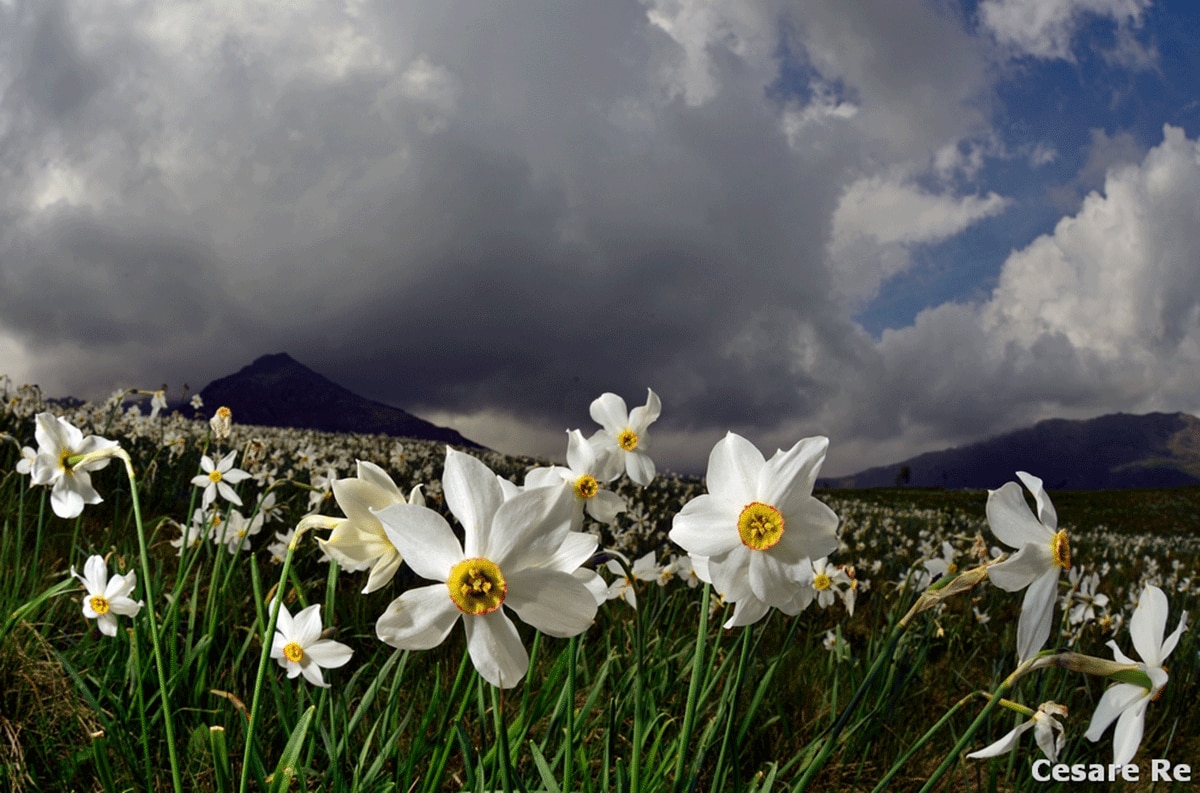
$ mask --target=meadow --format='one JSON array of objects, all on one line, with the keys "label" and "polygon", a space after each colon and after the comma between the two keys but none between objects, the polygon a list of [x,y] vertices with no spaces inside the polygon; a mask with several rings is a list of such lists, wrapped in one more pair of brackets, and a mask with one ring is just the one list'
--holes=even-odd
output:
[{"label": "meadow", "polygon": [[[1166,686],[1130,628],[1148,586],[1159,587],[1170,605],[1155,642],[1197,611],[1200,592],[1200,490],[1049,493],[1071,548],[1054,583],[1052,625],[1045,647],[1019,664],[1017,650],[1024,594],[991,584],[988,572],[1012,553],[988,526],[988,492],[919,490],[815,491],[836,516],[836,549],[826,559],[808,559],[804,589],[754,611],[757,595],[726,599],[707,578],[723,578],[715,557],[695,560],[668,536],[681,510],[709,492],[706,481],[638,471],[595,477],[589,486],[613,492],[625,508],[608,521],[578,510],[570,519],[586,562],[537,561],[529,578],[569,571],[596,600],[518,604],[514,572],[509,603],[528,662],[520,681],[504,680],[512,663],[479,664],[492,645],[456,624],[446,632],[394,603],[429,583],[405,562],[386,571],[379,538],[330,541],[350,517],[334,483],[388,476],[408,503],[386,509],[395,515],[437,513],[463,541],[463,470],[494,472],[502,501],[558,514],[558,502],[534,502],[529,472],[547,463],[484,452],[466,461],[436,444],[377,436],[342,435],[186,420],[151,408],[152,392],[123,391],[102,404],[48,404],[36,389],[3,383],[0,434],[0,789],[19,791],[494,791],[1068,790],[1079,784],[1034,778],[1047,739],[1059,763],[1089,768],[1112,763],[1121,723],[1088,740],[1089,721],[1110,686],[1148,694],[1134,760],[1140,781],[1104,784],[1104,790],[1188,789],[1190,782],[1152,782],[1151,760],[1190,764],[1200,778],[1200,653],[1194,629],[1184,629],[1165,664]],[[85,472],[103,500],[61,518],[45,466],[38,474],[38,422],[57,420],[116,443],[128,459],[59,452],[57,464],[68,476]],[[486,588],[498,579],[470,558],[457,623],[501,606]],[[994,758],[968,758],[1019,726],[1027,733]],[[134,574],[93,592],[94,557],[104,558],[104,577]],[[770,534],[771,506],[754,529]],[[570,628],[580,608],[587,627]],[[1116,664],[1110,641],[1129,659]]]}]

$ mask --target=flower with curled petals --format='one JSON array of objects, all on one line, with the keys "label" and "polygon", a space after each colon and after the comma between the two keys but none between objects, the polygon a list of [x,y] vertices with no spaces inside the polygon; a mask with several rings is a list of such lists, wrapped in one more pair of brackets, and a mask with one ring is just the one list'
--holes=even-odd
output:
[{"label": "flower with curled petals", "polygon": [[768,461],[750,441],[731,432],[718,442],[710,454],[706,480],[708,492],[689,501],[674,518],[669,538],[689,552],[700,577],[711,582],[726,601],[737,605],[727,627],[755,623],[771,606],[793,615],[812,601],[813,567],[810,560],[828,556],[838,548],[838,517],[829,507],[812,496],[812,489],[829,444],[827,437],[804,438],[786,452],[780,450]]},{"label": "flower with curled petals", "polygon": [[657,394],[648,389],[647,403],[628,412],[625,401],[615,393],[605,393],[590,404],[590,416],[603,427],[594,433],[590,440],[600,458],[598,464],[604,481],[609,481],[624,471],[632,481],[642,486],[648,485],[655,475],[655,465],[646,452],[650,449],[650,439],[647,433],[648,426],[658,418],[661,412],[661,403]]},{"label": "flower with curled petals", "polygon": [[350,660],[353,651],[343,643],[321,638],[322,628],[319,604],[310,605],[293,616],[281,602],[276,621],[276,629],[270,654],[287,672],[289,679],[303,674],[306,680],[313,685],[324,688],[331,686],[323,680],[321,668],[339,668]]},{"label": "flower with curled petals", "polygon": [[99,504],[103,499],[91,484],[90,471],[99,470],[107,466],[113,453],[119,449],[118,443],[98,436],[83,436],[82,432],[64,419],[47,412],[37,414],[35,436],[39,448],[30,466],[31,484],[36,485],[52,485],[50,501],[53,511],[58,517],[68,519],[78,517],[86,504]]},{"label": "flower with curled petals", "polygon": [[415,486],[407,499],[384,469],[370,462],[359,460],[357,464],[357,478],[340,479],[333,482],[332,491],[339,506],[347,517],[334,528],[328,539],[318,541],[321,548],[347,570],[355,571],[369,568],[370,572],[362,593],[367,594],[381,588],[393,578],[403,560],[372,510],[381,510],[391,505],[405,503],[423,506],[425,502],[420,485]]},{"label": "flower with curled petals", "polygon": [[1012,592],[1027,588],[1018,625],[1018,660],[1023,662],[1039,652],[1049,637],[1060,572],[1071,567],[1069,540],[1065,530],[1057,530],[1057,517],[1052,503],[1043,488],[1042,480],[1020,470],[1017,475],[1034,496],[1038,512],[1036,518],[1025,501],[1021,486],[1014,482],[1009,482],[997,490],[989,492],[986,508],[987,521],[996,538],[1017,551],[1012,557],[988,568],[988,577],[997,587]]},{"label": "flower with curled petals", "polygon": [[1064,727],[1055,717],[1067,717],[1068,708],[1051,701],[1041,704],[1028,721],[1023,722],[1011,731],[992,744],[966,756],[973,759],[985,759],[1007,753],[1015,747],[1021,734],[1033,728],[1036,742],[1048,759],[1053,763],[1058,763],[1058,756],[1065,743]]},{"label": "flower with curled petals", "polygon": [[570,531],[572,504],[568,491],[555,487],[532,488],[507,495],[492,471],[480,460],[448,448],[442,482],[446,505],[463,527],[464,540],[461,545],[447,521],[437,511],[404,502],[373,511],[393,544],[416,574],[440,583],[409,590],[391,602],[376,624],[377,637],[391,646],[412,651],[439,646],[457,622],[463,621],[470,658],[481,677],[499,688],[513,688],[528,672],[529,658],[507,610],[515,612],[522,620],[550,636],[567,637],[579,634],[592,624],[598,602],[583,580],[571,575],[595,548],[595,538]]},{"label": "flower with curled petals", "polygon": [[1130,621],[1130,635],[1141,662],[1136,662],[1124,655],[1114,641],[1107,642],[1117,662],[1136,665],[1150,678],[1151,690],[1132,683],[1120,682],[1108,688],[1101,697],[1085,735],[1089,741],[1096,742],[1113,721],[1117,721],[1113,736],[1114,764],[1122,766],[1132,761],[1143,737],[1145,714],[1150,703],[1159,697],[1169,678],[1164,662],[1174,649],[1186,627],[1187,611],[1183,612],[1176,630],[1164,640],[1169,605],[1165,594],[1157,587],[1148,584],[1143,591]]}]

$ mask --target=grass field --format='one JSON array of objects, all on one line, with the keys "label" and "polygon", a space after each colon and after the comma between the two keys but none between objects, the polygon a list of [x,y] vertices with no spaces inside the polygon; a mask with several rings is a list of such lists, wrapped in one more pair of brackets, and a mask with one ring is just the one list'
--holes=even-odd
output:
[{"label": "grass field", "polygon": [[[357,459],[379,465],[405,495],[421,483],[426,504],[458,529],[442,482],[446,449],[422,442],[238,426],[219,440],[206,423],[146,415],[133,397],[68,409],[43,404],[34,392],[10,392],[0,423],[0,521],[0,788],[13,791],[239,790],[389,791],[492,790],[676,791],[687,790],[918,790],[940,773],[933,790],[1068,790],[1072,783],[1036,780],[1030,767],[1043,756],[1032,730],[1010,751],[992,759],[965,759],[1029,718],[999,706],[976,723],[994,691],[1031,710],[1050,700],[1068,707],[1059,763],[1108,764],[1114,757],[1112,726],[1095,743],[1084,736],[1109,679],[1051,665],[1012,681],[1023,594],[1001,590],[980,574],[976,585],[948,595],[1001,548],[985,517],[987,493],[907,489],[815,492],[838,515],[838,550],[829,558],[829,581],[795,617],[774,608],[752,625],[723,629],[733,610],[699,576],[667,534],[681,507],[706,491],[704,483],[659,474],[644,488],[623,477],[609,484],[627,505],[612,526],[587,518],[582,529],[598,536],[598,556],[583,567],[599,602],[593,624],[578,635],[560,639],[515,620],[530,662],[523,681],[498,689],[477,672],[457,624],[432,650],[398,649],[377,638],[377,622],[398,595],[429,583],[404,565],[385,586],[363,595],[369,574],[322,558],[327,527],[303,532],[288,555],[288,532],[302,522],[330,527],[344,516],[331,483],[355,477]],[[1184,610],[1196,614],[1200,592],[1200,489],[1049,494],[1070,540],[1071,572],[1060,575],[1048,650],[1111,660],[1110,639],[1137,662],[1129,628],[1137,599],[1148,583],[1162,588],[1170,604],[1165,632],[1174,632]],[[118,444],[131,460],[135,486],[118,459],[90,476],[103,499],[69,520],[55,515],[49,492],[17,469],[35,443],[35,414],[44,410]],[[1137,758],[1141,782],[1106,785],[1109,790],[1172,790],[1149,780],[1154,758],[1200,766],[1200,657],[1194,631],[1186,630],[1166,663],[1170,681],[1147,707]],[[353,651],[348,664],[320,670],[327,689],[293,676],[270,655],[275,592],[292,615],[319,603],[323,635]],[[78,577],[93,554],[106,558],[108,574],[137,574],[130,598],[146,603],[136,616],[118,616],[113,637],[80,611],[86,592]],[[202,510],[201,455],[215,462],[235,450],[234,466],[250,475],[235,485],[240,508],[220,495]],[[536,461],[484,453],[479,459],[499,476],[519,486]]]}]

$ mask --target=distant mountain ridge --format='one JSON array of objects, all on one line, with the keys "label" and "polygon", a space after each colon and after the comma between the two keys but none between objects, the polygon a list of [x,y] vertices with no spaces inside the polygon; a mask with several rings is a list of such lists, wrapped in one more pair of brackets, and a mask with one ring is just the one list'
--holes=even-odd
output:
[{"label": "distant mountain ridge", "polygon": [[427,440],[479,449],[485,448],[461,435],[457,431],[428,422],[399,409],[361,397],[301,364],[286,353],[263,355],[237,372],[209,383],[199,392],[208,413],[220,406],[229,406],[237,423],[281,427],[291,427],[337,433],[378,434]]},{"label": "distant mountain ridge", "polygon": [[958,448],[923,454],[895,464],[870,468],[850,476],[821,479],[821,486],[855,488],[907,486],[958,489],[994,489],[1013,479],[1015,471],[1024,470],[1043,479],[1047,489],[1120,489],[1169,487],[1200,484],[1200,418],[1183,413],[1153,413],[1144,415],[1114,414],[1087,420],[1050,419],[1030,427]]}]

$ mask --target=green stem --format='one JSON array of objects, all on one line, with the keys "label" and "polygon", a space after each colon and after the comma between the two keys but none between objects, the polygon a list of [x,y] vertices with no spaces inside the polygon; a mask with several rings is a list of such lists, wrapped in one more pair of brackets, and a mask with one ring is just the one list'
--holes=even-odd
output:
[{"label": "green stem", "polygon": [[572,779],[574,752],[574,715],[577,680],[577,666],[579,640],[578,634],[569,638],[568,651],[569,656],[568,667],[568,696],[565,717],[566,743],[564,761],[562,790],[568,793],[572,788]]},{"label": "green stem", "polygon": [[732,690],[731,698],[727,705],[726,712],[726,726],[713,779],[718,784],[722,783],[725,758],[732,738],[733,745],[735,784],[736,789],[741,790],[741,780],[738,765],[739,750],[738,742],[734,737],[734,726],[736,719],[737,707],[751,646],[752,626],[746,625],[743,629],[739,661]]},{"label": "green stem", "polygon": [[507,728],[504,723],[502,705],[502,693],[494,686],[489,686],[493,712],[495,733],[499,745],[500,765],[503,790],[507,792],[513,790],[512,782],[511,759]]},{"label": "green stem", "polygon": [[130,457],[122,448],[116,454],[124,461],[129,481],[140,555],[143,589],[148,606],[145,610],[147,617],[160,690],[160,703],[163,710],[163,719],[174,793],[183,793],[183,789],[174,730],[174,722],[170,704],[164,652],[161,644],[155,612],[156,599],[153,592],[148,550],[138,494],[137,482]]},{"label": "green stem", "polygon": [[696,707],[704,658],[711,591],[711,585],[705,582],[700,599],[700,615],[693,657],[687,698],[683,722],[677,746],[676,763],[673,790],[679,791],[684,783],[684,769],[694,727]]}]

